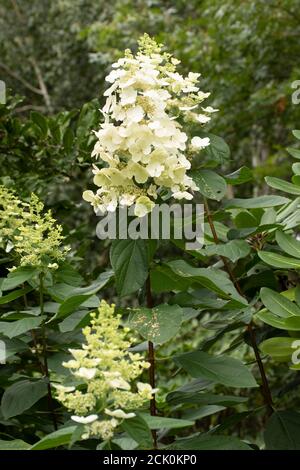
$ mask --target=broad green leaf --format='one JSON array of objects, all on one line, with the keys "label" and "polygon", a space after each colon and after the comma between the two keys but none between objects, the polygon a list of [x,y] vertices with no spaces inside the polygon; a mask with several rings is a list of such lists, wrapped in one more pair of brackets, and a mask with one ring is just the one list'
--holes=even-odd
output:
[{"label": "broad green leaf", "polygon": [[14,450],[12,451],[19,450],[27,450],[31,447],[30,444],[27,443],[20,439],[16,439],[14,440],[0,440],[0,450]]},{"label": "broad green leaf", "polygon": [[265,323],[274,327],[275,328],[286,330],[287,329],[286,324],[286,318],[283,318],[276,315],[270,312],[265,309],[263,309],[263,310],[256,314],[256,317],[263,321]]},{"label": "broad green leaf", "polygon": [[[89,294],[85,295],[79,295],[71,297],[70,297],[63,302],[59,308],[57,313],[52,319],[52,320],[56,320],[64,317],[78,309],[79,306],[81,305],[90,298],[93,294]],[[98,301],[98,305],[99,303],[101,301]]]},{"label": "broad green leaf", "polygon": [[266,447],[267,450],[300,450],[300,414],[295,411],[278,411],[273,413],[268,421],[264,435]]},{"label": "broad green leaf", "polygon": [[129,321],[131,328],[138,331],[143,338],[158,344],[165,343],[177,334],[180,328],[183,318],[182,308],[177,305],[162,304],[151,309],[147,308],[140,308],[133,310],[130,316]]},{"label": "broad green leaf", "polygon": [[[110,270],[111,271],[106,271],[100,274],[94,282],[90,285],[82,288],[78,287],[74,287],[70,285],[66,284],[57,284],[47,289],[50,295],[57,301],[62,303],[61,307],[64,311],[64,302],[68,307],[68,299],[72,304],[73,300],[72,299],[79,296],[86,296],[86,299],[82,298],[83,302],[91,296],[95,294],[105,286],[111,279],[114,273]],[[76,305],[80,305],[82,302],[81,302]]]},{"label": "broad green leaf", "polygon": [[167,395],[167,402],[172,405],[176,405],[184,403],[190,404],[209,405],[222,405],[226,407],[236,406],[238,404],[246,402],[248,398],[236,396],[207,393],[185,392],[175,391]]},{"label": "broad green leaf", "polygon": [[20,267],[13,271],[9,273],[7,277],[3,282],[1,286],[2,291],[14,289],[16,287],[31,279],[34,275],[38,274],[38,272],[35,268],[31,267],[23,266],[24,267]]},{"label": "broad green leaf", "polygon": [[71,152],[73,144],[74,144],[74,134],[71,128],[69,127],[68,127],[65,132],[63,136],[63,144],[65,149],[67,153]]},{"label": "broad green leaf", "polygon": [[297,159],[300,159],[300,150],[295,148],[289,147],[286,149],[289,154],[293,157]]},{"label": "broad green leaf", "polygon": [[247,444],[235,437],[229,436],[216,435],[206,434],[208,435],[202,434],[194,437],[178,440],[166,447],[167,449],[174,450],[211,450],[215,451],[220,450],[220,451],[229,450],[252,450]]},{"label": "broad green leaf", "polygon": [[299,205],[300,199],[300,197],[297,197],[285,206],[280,208],[277,212],[276,221],[279,222],[285,222],[288,217],[292,215],[296,212]]},{"label": "broad green leaf", "polygon": [[289,194],[300,195],[300,187],[293,184],[284,180],[274,177],[267,177],[269,176],[265,177],[265,180],[268,185],[269,186],[275,189],[289,193]]},{"label": "broad green leaf", "polygon": [[6,321],[7,322],[1,321],[0,324],[0,333],[9,338],[12,338],[20,335],[30,330],[37,328],[42,322],[46,317],[44,316],[35,317],[31,318],[30,317],[10,322]]},{"label": "broad green leaf", "polygon": [[224,410],[225,409],[227,409],[223,406],[213,405],[207,405],[200,408],[187,410],[183,413],[183,418],[188,419],[195,420],[199,420],[206,417]]},{"label": "broad green leaf", "polygon": [[[227,235],[229,230],[227,226],[220,222],[216,220],[214,223],[215,230],[217,234],[219,240],[224,242],[228,241],[227,239]],[[207,223],[205,223],[204,226],[205,237],[210,237],[212,240],[213,242],[213,234],[212,234],[210,225]]]},{"label": "broad green leaf", "polygon": [[300,175],[293,175],[292,178],[292,183],[293,183],[298,186],[300,186]]},{"label": "broad green leaf", "polygon": [[57,144],[61,144],[62,132],[62,128],[57,120],[53,118],[54,119],[50,118],[48,122],[49,128],[54,141]]},{"label": "broad green leaf", "polygon": [[213,381],[227,386],[243,388],[256,387],[257,384],[253,376],[246,366],[239,360],[226,356],[214,356],[202,351],[196,351],[177,356],[174,357],[175,362],[185,369],[188,373],[194,377],[204,377]]},{"label": "broad green leaf", "polygon": [[298,316],[292,316],[294,317],[287,318],[285,321],[285,325],[287,330],[296,331],[300,331],[300,317]]},{"label": "broad green leaf", "polygon": [[290,361],[294,350],[292,346],[295,341],[295,338],[285,337],[274,337],[266,340],[262,342],[259,346],[261,351],[265,354],[269,355],[276,360],[283,361]]},{"label": "broad green leaf", "polygon": [[244,240],[232,240],[225,244],[220,244],[208,245],[204,248],[198,252],[206,256],[210,256],[214,255],[223,256],[229,258],[232,262],[236,262],[239,259],[246,257],[250,253],[251,249],[248,243]]},{"label": "broad green leaf", "polygon": [[214,161],[218,163],[223,163],[229,160],[230,158],[230,151],[229,147],[225,141],[220,137],[213,134],[207,134],[207,135],[210,139],[210,145],[206,147],[203,151],[203,154],[207,154],[205,155],[212,161]]},{"label": "broad green leaf", "polygon": [[59,328],[62,333],[72,331],[76,329],[82,328],[87,325],[90,321],[90,315],[89,311],[85,310],[80,310],[68,316],[60,323],[59,324]]},{"label": "broad green leaf", "polygon": [[300,130],[293,130],[292,133],[296,139],[300,140]]},{"label": "broad green leaf", "polygon": [[151,284],[151,288],[154,293],[168,292],[173,291],[182,291],[187,290],[191,283],[190,279],[183,279],[179,276],[176,276],[174,272],[166,265],[157,265],[152,268],[150,272]]},{"label": "broad green leaf", "polygon": [[58,283],[65,283],[70,285],[73,286],[79,287],[83,282],[83,277],[70,265],[66,263],[63,264],[63,265],[58,268],[55,272],[55,281]]},{"label": "broad green leaf", "polygon": [[300,258],[300,243],[296,238],[289,235],[279,230],[277,230],[275,236],[277,242],[281,249],[286,253],[290,255],[295,257]]},{"label": "broad green leaf", "polygon": [[287,318],[293,315],[300,315],[300,308],[294,303],[288,299],[284,296],[268,288],[263,287],[260,292],[261,299],[266,308],[272,312],[280,317]]},{"label": "broad green leaf", "polygon": [[294,292],[294,298],[293,298],[296,302],[299,307],[300,305],[300,287],[299,285],[294,289],[293,294]]},{"label": "broad green leaf", "polygon": [[16,299],[25,295],[29,292],[32,291],[32,287],[30,286],[28,286],[23,289],[19,289],[8,294],[4,296],[0,297],[0,305],[2,305],[10,302]]},{"label": "broad green leaf", "polygon": [[226,181],[219,175],[213,171],[201,169],[202,170],[195,170],[190,174],[197,185],[201,194],[207,198],[219,201],[223,198],[226,192]]},{"label": "broad green leaf", "polygon": [[194,425],[194,421],[183,419],[178,419],[156,416],[152,416],[148,414],[144,413],[139,413],[139,417],[140,415],[145,421],[151,430],[156,429],[164,428],[167,429],[172,429],[181,428]]},{"label": "broad green leaf", "polygon": [[253,173],[248,167],[244,166],[229,175],[225,175],[224,177],[227,183],[231,185],[237,185],[245,183],[252,180],[253,178]]},{"label": "broad green leaf", "polygon": [[137,448],[138,447],[138,443],[133,439],[129,437],[115,437],[112,442],[116,444],[117,446],[123,450],[133,450]]},{"label": "broad green leaf", "polygon": [[140,416],[136,416],[133,418],[123,420],[121,426],[123,430],[143,448],[150,449],[153,447],[153,444],[151,431],[146,421]]},{"label": "broad green leaf", "polygon": [[67,445],[70,441],[75,430],[76,430],[77,426],[71,426],[62,428],[49,434],[33,445],[31,446],[30,450],[44,450],[57,447],[63,445]]},{"label": "broad green leaf", "polygon": [[274,195],[275,196],[260,196],[255,198],[241,199],[237,198],[229,200],[224,203],[225,208],[241,208],[248,209],[265,208],[278,206],[286,204],[291,201],[287,198],[283,197]]},{"label": "broad green leaf", "polygon": [[191,278],[196,283],[198,283],[218,294],[221,298],[229,299],[236,302],[237,306],[244,305],[248,305],[246,299],[239,294],[231,281],[225,272],[214,268],[197,268],[190,265],[185,260],[178,260],[167,263],[167,264],[175,273],[175,274],[184,278]]},{"label": "broad green leaf", "polygon": [[30,117],[33,122],[40,128],[43,137],[46,137],[48,131],[48,127],[47,120],[42,114],[34,111],[33,110],[30,114]]},{"label": "broad green leaf", "polygon": [[274,208],[269,208],[265,210],[261,218],[259,226],[260,225],[267,225],[276,224],[276,218],[277,214]]},{"label": "broad green leaf", "polygon": [[20,352],[21,352],[25,351],[29,349],[29,345],[25,342],[17,338],[9,339],[5,337],[1,337],[1,340],[5,341],[5,354],[6,360],[10,357]]},{"label": "broad green leaf", "polygon": [[128,295],[140,289],[144,284],[148,276],[148,256],[147,241],[142,239],[133,240],[129,239],[124,240],[115,240],[112,244],[110,255],[111,262],[116,278],[116,284],[119,295],[122,296]]},{"label": "broad green leaf", "polygon": [[250,228],[256,229],[259,223],[255,216],[248,210],[243,210],[238,212],[234,219],[235,226],[239,229]]},{"label": "broad green leaf", "polygon": [[8,419],[21,414],[26,410],[30,408],[40,399],[47,394],[47,384],[45,380],[34,381],[26,380],[21,380],[8,387],[5,391],[2,397],[1,404],[1,411],[5,419]]},{"label": "broad green leaf", "polygon": [[300,259],[292,258],[283,256],[275,252],[272,252],[258,251],[258,255],[262,261],[269,265],[277,268],[290,269],[300,269]]}]

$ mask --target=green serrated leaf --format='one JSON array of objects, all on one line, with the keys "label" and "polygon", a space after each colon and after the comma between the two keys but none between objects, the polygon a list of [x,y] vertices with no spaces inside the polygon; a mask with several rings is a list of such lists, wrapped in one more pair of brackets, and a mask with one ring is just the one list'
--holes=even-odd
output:
[{"label": "green serrated leaf", "polygon": [[300,140],[300,130],[293,130],[292,133],[296,139]]},{"label": "green serrated leaf", "polygon": [[208,136],[210,140],[210,145],[205,148],[203,152],[208,158],[210,160],[221,164],[229,160],[230,158],[230,149],[226,142],[220,137],[213,134],[207,134],[207,138]]},{"label": "green serrated leaf", "polygon": [[213,381],[227,386],[243,388],[256,387],[257,384],[253,376],[245,365],[238,360],[227,356],[214,356],[202,351],[194,351],[196,352],[187,353],[179,356],[175,356],[174,361],[182,367],[194,377],[204,377]]},{"label": "green serrated leaf", "polygon": [[48,131],[48,127],[47,120],[43,115],[37,112],[33,111],[30,113],[30,117],[33,122],[39,127],[42,133],[43,137],[46,137]]},{"label": "green serrated leaf", "polygon": [[140,416],[144,419],[151,430],[156,429],[164,428],[165,429],[174,429],[186,427],[194,425],[194,421],[183,419],[179,419],[169,418],[157,416],[152,416],[148,414],[144,413],[139,413]]},{"label": "green serrated leaf", "polygon": [[110,255],[111,262],[116,278],[116,284],[119,295],[122,296],[128,295],[140,289],[144,284],[148,276],[148,252],[147,241],[142,239],[134,240],[130,239],[124,240],[115,240],[112,244]]},{"label": "green serrated leaf", "polygon": [[200,170],[195,170],[190,174],[198,187],[201,194],[207,198],[219,201],[223,198],[226,192],[226,181],[219,175],[213,171],[209,170],[202,169]]},{"label": "green serrated leaf", "polygon": [[9,450],[13,451],[20,450],[27,450],[30,448],[30,444],[27,443],[20,439],[15,439],[13,440],[0,440],[0,450]]},{"label": "green serrated leaf", "polygon": [[224,271],[213,268],[197,268],[190,265],[185,261],[181,260],[175,260],[166,264],[175,272],[175,274],[184,278],[189,278],[193,279],[195,283],[199,283],[210,290],[217,293],[220,297],[234,301],[235,301],[238,306],[243,305],[248,305],[247,300],[240,295],[227,275]]},{"label": "green serrated leaf", "polygon": [[35,268],[27,266],[22,266],[9,273],[7,277],[3,282],[1,286],[1,290],[4,291],[13,289],[23,283],[30,280],[34,276],[38,274],[38,272]]},{"label": "green serrated leaf", "polygon": [[129,322],[132,329],[139,332],[143,338],[156,344],[161,344],[166,342],[176,335],[180,328],[183,318],[182,308],[177,305],[162,304],[151,309],[147,308],[140,308],[133,310],[129,318]]},{"label": "green serrated leaf", "polygon": [[40,316],[32,318],[31,317],[25,318],[15,321],[6,322],[2,321],[0,323],[0,333],[9,338],[13,338],[38,327],[46,317],[44,316]]},{"label": "green serrated leaf", "polygon": [[45,380],[34,381],[26,380],[21,380],[8,387],[5,391],[2,397],[1,404],[1,411],[5,419],[20,415],[26,410],[30,408],[40,399],[47,394],[47,384]]}]

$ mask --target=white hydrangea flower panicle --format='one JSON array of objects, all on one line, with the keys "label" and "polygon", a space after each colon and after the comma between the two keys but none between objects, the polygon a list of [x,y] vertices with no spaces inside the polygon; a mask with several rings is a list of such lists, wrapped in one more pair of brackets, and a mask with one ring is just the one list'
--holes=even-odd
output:
[{"label": "white hydrangea flower panicle", "polygon": [[[53,217],[51,211],[44,211],[44,205],[35,194],[32,194],[29,203],[23,201],[11,190],[0,184],[0,248],[3,248],[7,253],[11,253],[15,261],[17,266],[31,266],[37,268],[42,272],[47,272],[50,270],[55,270],[59,268],[59,263],[65,259],[70,247],[63,246],[64,237],[62,234],[62,228]],[[16,269],[16,267],[9,269],[11,270]]]},{"label": "white hydrangea flower panicle", "polygon": [[180,121],[192,121],[201,125],[209,122],[211,113],[218,111],[210,107],[202,108],[197,113],[200,103],[210,95],[201,91],[197,84],[200,74],[190,72],[185,78],[175,69],[180,62],[169,54],[162,51],[162,47],[145,34],[140,40],[138,52],[134,55],[127,49],[125,56],[112,65],[112,70],[105,80],[111,85],[104,94],[107,98],[102,110],[104,121],[95,133],[97,140],[92,155],[102,162],[102,168],[94,167],[94,184],[100,188],[94,193],[89,190],[84,192],[83,198],[101,212],[114,211],[118,207],[135,205],[135,215],[141,217],[151,211],[159,194],[165,189],[171,192],[175,199],[191,199],[194,191],[198,189],[191,177],[186,174],[191,166],[189,158],[209,144],[209,138],[194,137],[191,141]]},{"label": "white hydrangea flower panicle", "polygon": [[111,439],[120,423],[125,419],[129,419],[135,416],[135,410],[145,405],[153,396],[157,389],[153,389],[149,384],[136,381],[150,365],[141,354],[130,352],[133,339],[128,337],[130,332],[129,328],[120,328],[121,316],[115,314],[114,305],[109,305],[102,299],[97,315],[94,311],[91,315],[91,324],[83,329],[83,334],[86,340],[81,349],[69,349],[73,359],[63,363],[64,367],[68,368],[79,383],[78,388],[73,385],[52,384],[56,390],[57,397],[72,414],[71,418],[74,422],[85,425],[84,438],[92,436],[99,437],[104,440]]}]

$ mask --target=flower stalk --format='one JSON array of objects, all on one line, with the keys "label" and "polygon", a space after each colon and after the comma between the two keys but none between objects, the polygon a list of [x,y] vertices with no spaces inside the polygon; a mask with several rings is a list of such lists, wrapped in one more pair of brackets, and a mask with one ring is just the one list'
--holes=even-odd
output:
[{"label": "flower stalk", "polygon": [[[153,390],[156,386],[155,377],[155,351],[153,342],[148,341],[148,360],[150,364],[149,373],[149,383]],[[146,286],[147,308],[153,308],[154,304],[151,290],[151,286],[150,275],[149,275],[146,282]],[[150,401],[150,412],[151,416],[156,416],[157,412],[155,395],[154,393]],[[156,430],[152,430],[153,444],[154,449],[157,449],[157,434]]]},{"label": "flower stalk", "polygon": [[[51,414],[54,428],[56,431],[58,427],[57,424],[57,420],[56,415],[54,410],[54,406],[51,388],[50,376],[49,371],[48,365],[47,350],[47,344],[45,326],[45,321],[43,321],[42,326],[42,332],[43,354],[43,371],[47,381],[47,387],[48,409]],[[44,274],[40,272],[39,278],[39,282],[40,304],[40,313],[42,317],[44,314],[44,292],[43,294],[44,288]]]}]

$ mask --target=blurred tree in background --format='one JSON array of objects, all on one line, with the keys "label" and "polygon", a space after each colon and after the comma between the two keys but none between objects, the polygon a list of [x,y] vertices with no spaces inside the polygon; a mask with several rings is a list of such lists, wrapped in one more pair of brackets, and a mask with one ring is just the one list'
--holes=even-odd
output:
[{"label": "blurred tree in background", "polygon": [[118,0],[114,2],[83,0],[30,1],[0,0],[0,51],[1,55],[0,73],[5,75],[8,86],[19,94],[25,95],[26,99],[18,111],[36,109],[52,113],[63,109],[78,108],[85,102],[101,95],[105,86],[104,79],[110,65],[126,47],[135,49],[138,36],[146,32],[165,44],[182,62],[182,71],[201,71],[204,83],[212,92],[212,104],[220,109],[218,116],[212,123],[216,132],[223,136],[230,146],[234,160],[255,166],[259,181],[266,174],[282,174],[286,167],[282,149],[289,144],[289,130],[294,128],[300,117],[300,108],[291,103],[292,84],[300,75],[298,60],[300,45],[298,39],[300,26],[297,0],[250,0],[246,1],[230,0],[177,0],[173,1],[145,0]]},{"label": "blurred tree in background", "polygon": [[[1,121],[4,135],[10,135],[0,146],[1,176],[10,179],[10,185],[26,197],[34,190],[55,212],[56,216],[68,226],[70,234],[79,219],[87,234],[90,229],[86,211],[82,211],[81,189],[84,180],[92,177],[85,169],[90,165],[90,154],[93,144],[92,130],[98,127],[100,116],[98,112],[106,85],[104,78],[113,63],[126,47],[135,50],[138,37],[146,31],[160,41],[181,60],[181,72],[193,71],[202,73],[202,89],[211,90],[210,104],[220,110],[209,125],[212,132],[223,137],[230,146],[232,160],[224,170],[229,171],[243,164],[254,168],[255,187],[250,183],[234,189],[234,196],[249,196],[269,192],[263,181],[265,175],[288,175],[288,165],[284,148],[290,145],[291,131],[300,120],[300,107],[292,103],[292,83],[300,77],[298,58],[300,51],[298,38],[300,26],[297,0],[250,0],[246,1],[228,0],[171,0],[118,0],[114,2],[87,0],[22,0],[0,0],[0,73],[12,95],[24,96],[23,100],[15,98],[9,114],[5,111]],[[82,215],[76,222],[66,215],[71,214],[70,200]]]}]

